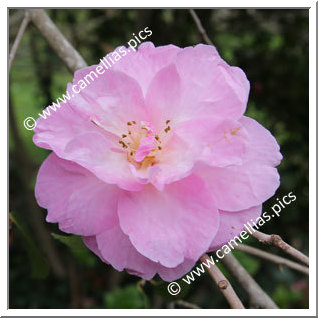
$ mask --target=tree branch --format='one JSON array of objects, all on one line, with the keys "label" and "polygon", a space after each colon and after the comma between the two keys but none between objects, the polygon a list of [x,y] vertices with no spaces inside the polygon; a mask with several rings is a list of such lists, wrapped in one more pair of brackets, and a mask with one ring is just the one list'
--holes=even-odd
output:
[{"label": "tree branch", "polygon": [[277,309],[278,307],[273,301],[262,289],[257,283],[231,253],[225,255],[222,262],[233,276],[234,276],[244,290],[245,290],[249,297],[251,307],[254,308],[273,309]]},{"label": "tree branch", "polygon": [[[213,265],[208,268],[207,269],[210,275],[214,281],[217,285],[219,289],[223,294],[227,300],[230,305],[231,308],[236,309],[244,309],[244,307],[241,301],[237,295],[229,282],[223,274],[216,265]],[[210,260],[210,257],[206,254],[204,254],[199,260],[203,263],[208,260]]]},{"label": "tree branch", "polygon": [[273,234],[269,235],[256,230],[253,231],[251,235],[255,237],[257,239],[262,243],[275,246],[279,248],[296,259],[302,262],[308,266],[309,266],[309,257],[304,254],[288,244],[284,241],[282,239],[279,235]]},{"label": "tree branch", "polygon": [[194,10],[193,9],[189,9],[189,11],[196,25],[198,30],[202,37],[205,42],[210,45],[213,45],[212,41],[211,41],[206,32],[198,16]]},{"label": "tree branch", "polygon": [[25,15],[20,26],[17,34],[11,49],[9,56],[9,62],[8,71],[10,71],[11,66],[18,48],[23,35],[28,24],[30,20],[29,14],[26,12],[25,11]]},{"label": "tree branch", "polygon": [[75,49],[59,30],[49,17],[44,10],[40,9],[27,9],[27,11],[30,15],[30,18],[35,25],[45,38],[53,49],[66,65],[72,73],[78,69],[88,66],[82,57]]},{"label": "tree branch", "polygon": [[253,247],[247,245],[241,244],[240,244],[234,248],[237,250],[248,253],[255,256],[265,259],[280,265],[284,265],[301,272],[305,274],[309,275],[309,268],[279,256],[269,253]]},{"label": "tree branch", "polygon": [[187,302],[183,300],[178,300],[174,302],[173,302],[170,304],[172,308],[177,308],[175,307],[182,309],[180,308],[185,309],[201,309],[200,307],[194,304]]}]

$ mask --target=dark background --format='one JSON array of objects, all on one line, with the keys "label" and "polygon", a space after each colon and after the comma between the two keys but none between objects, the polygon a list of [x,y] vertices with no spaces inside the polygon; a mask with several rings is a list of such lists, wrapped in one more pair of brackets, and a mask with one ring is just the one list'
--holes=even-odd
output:
[{"label": "dark background", "polygon": [[[182,299],[204,308],[229,308],[227,303],[207,274],[184,289],[178,298],[170,296],[166,290],[167,284],[158,279],[144,284],[136,277],[116,271],[103,263],[89,251],[84,249],[77,238],[66,239],[55,225],[44,223],[46,211],[39,208],[34,199],[34,186],[36,174],[48,151],[36,147],[32,142],[33,131],[27,131],[23,126],[23,120],[30,115],[36,118],[37,113],[65,92],[67,82],[72,81],[72,76],[35,27],[29,25],[20,45],[10,73],[9,138],[9,200],[12,217],[10,224],[9,287],[10,291],[9,308],[178,308],[177,299]],[[292,191],[298,199],[283,210],[280,217],[272,220],[261,229],[265,232],[279,234],[288,242],[308,255],[308,227],[309,223],[308,202],[308,114],[308,10],[212,9],[196,10],[211,40],[226,61],[243,69],[251,83],[251,89],[247,115],[256,119],[271,131],[279,142],[284,159],[279,167],[281,185],[275,196],[264,204],[264,212],[280,198]],[[62,32],[82,55],[89,65],[98,63],[99,59],[119,45],[124,45],[138,32],[148,26],[154,33],[147,39],[157,46],[171,43],[183,47],[203,42],[188,10],[182,9],[151,9],[147,10],[87,9],[71,10],[46,10]],[[308,278],[304,275],[237,251],[236,256],[256,280],[281,308],[308,308]],[[9,40],[11,46],[23,17],[23,10],[10,10],[10,33]],[[260,245],[253,239],[249,239],[248,243],[279,255],[277,249]],[[247,299],[240,286],[230,277],[234,288],[245,303]],[[62,235],[53,237],[51,233]]]}]

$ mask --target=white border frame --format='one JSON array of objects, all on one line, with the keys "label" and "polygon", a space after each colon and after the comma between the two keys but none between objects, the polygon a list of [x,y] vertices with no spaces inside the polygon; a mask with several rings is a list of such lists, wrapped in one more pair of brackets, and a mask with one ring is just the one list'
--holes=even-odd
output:
[{"label": "white border frame", "polygon": [[[154,2],[138,1],[130,2],[126,0],[113,2],[117,6],[112,6],[111,2],[99,0],[91,0],[89,3],[90,7],[86,7],[83,1],[84,8],[116,7],[131,8],[139,7],[154,8],[174,7],[187,8],[195,7],[202,8],[241,8],[249,7],[258,8],[310,8],[309,13],[309,60],[310,64],[309,71],[309,111],[310,115],[309,122],[310,139],[309,144],[310,153],[309,158],[310,172],[309,205],[310,217],[309,228],[310,242],[309,246],[310,260],[309,303],[309,309],[251,309],[247,310],[229,309],[140,309],[133,310],[129,309],[7,309],[8,291],[7,287],[8,277],[8,223],[5,202],[7,202],[8,184],[4,177],[1,181],[1,203],[3,207],[1,215],[1,238],[0,243],[1,255],[7,255],[1,263],[0,277],[2,282],[0,292],[0,316],[62,316],[118,316],[122,315],[137,316],[164,316],[168,315],[175,316],[206,316],[210,315],[221,316],[231,315],[240,316],[316,316],[316,188],[316,1],[284,1],[280,0],[256,1],[230,1],[225,0],[205,1],[200,0],[192,1],[187,0],[179,1],[163,0]],[[1,35],[3,43],[7,43],[7,7],[25,7],[25,3],[20,0],[5,1],[5,6],[1,6]],[[3,143],[1,161],[4,175],[8,176],[8,154],[3,153],[8,149],[7,135],[8,131],[8,124],[0,126],[1,133],[0,135]],[[56,0],[49,4],[45,3],[46,7],[72,8],[81,3],[77,1],[65,0]],[[8,102],[8,90],[7,72],[3,72],[4,79],[0,87],[2,96],[7,96]],[[7,70],[7,56],[8,48],[6,44],[7,52],[0,50],[2,70]],[[43,1],[31,0],[27,3],[29,7],[43,7]],[[7,108],[3,105],[0,109],[2,119],[7,118]],[[6,80],[7,85],[3,85]]]}]

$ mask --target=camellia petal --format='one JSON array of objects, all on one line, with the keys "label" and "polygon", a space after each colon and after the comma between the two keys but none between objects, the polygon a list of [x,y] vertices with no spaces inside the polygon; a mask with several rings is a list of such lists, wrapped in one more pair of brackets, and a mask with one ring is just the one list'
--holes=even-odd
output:
[{"label": "camellia petal", "polygon": [[[248,236],[250,234],[244,227],[244,225],[253,224],[252,221],[257,223],[257,218],[261,216],[262,210],[262,206],[260,205],[245,210],[233,212],[228,212],[220,210],[220,225],[219,230],[217,234],[211,244],[209,250],[213,251],[218,249],[232,240],[236,240],[239,236],[242,230],[246,231]],[[244,239],[240,242],[244,243]]]},{"label": "camellia petal", "polygon": [[234,165],[221,168],[215,167],[204,168],[198,173],[203,176],[204,176],[212,195],[218,209],[228,211],[240,211],[261,204],[272,196],[273,196],[280,183],[279,175],[276,168],[253,162],[249,162],[242,165]]},{"label": "camellia petal", "polygon": [[243,116],[240,121],[243,125],[247,131],[249,136],[249,149],[246,160],[261,162],[268,164],[275,167],[281,163],[282,157],[280,152],[280,148],[277,142],[270,132],[262,126],[255,120],[251,118]]},{"label": "camellia petal", "polygon": [[230,119],[224,119],[216,116],[212,117],[197,118],[183,123],[177,126],[175,130],[176,134],[186,143],[195,155],[196,159],[200,159],[210,165],[220,167],[224,166],[242,164],[248,147],[248,135],[244,127],[237,121]]},{"label": "camellia petal", "polygon": [[38,174],[35,189],[35,194],[38,204],[48,210],[47,222],[60,222],[60,227],[63,231],[80,235],[91,235],[96,234],[113,225],[116,219],[116,212],[118,196],[120,190],[116,187],[105,183],[96,178],[92,173],[72,162],[60,159],[52,152],[42,165]]},{"label": "camellia petal", "polygon": [[116,151],[112,142],[111,142],[100,133],[86,133],[72,139],[73,140],[67,144],[65,151],[65,155],[69,161],[71,160],[81,165],[91,171],[102,180],[111,184],[117,184],[123,189],[135,191],[141,190],[143,186],[134,176],[129,169],[127,163],[126,156],[124,153]]},{"label": "camellia petal", "polygon": [[183,262],[185,258],[196,260],[203,254],[211,242],[218,228],[219,215],[202,180],[195,176],[191,176],[182,180],[182,182],[176,182],[166,187],[164,191],[159,191],[149,186],[144,188],[141,192],[127,193],[119,198],[118,213],[121,227],[138,251],[153,261],[158,262],[167,267],[174,267]]}]

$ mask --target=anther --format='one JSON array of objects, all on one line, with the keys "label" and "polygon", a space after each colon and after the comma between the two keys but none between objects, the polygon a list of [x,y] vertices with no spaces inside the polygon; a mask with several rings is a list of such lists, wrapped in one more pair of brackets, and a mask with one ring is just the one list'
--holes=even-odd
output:
[{"label": "anther", "polygon": [[158,146],[158,150],[162,150],[162,147],[160,146]]},{"label": "anther", "polygon": [[127,137],[127,135],[123,134],[122,137],[123,138]]},{"label": "anther", "polygon": [[132,121],[133,124],[136,124],[136,121]]},{"label": "anther", "polygon": [[167,134],[170,129],[171,129],[169,125],[168,127],[164,129],[164,130]]},{"label": "anther", "polygon": [[159,140],[159,136],[157,135],[156,134],[155,138],[158,142]]},{"label": "anther", "polygon": [[133,124],[131,122],[127,122],[127,125],[130,126]]},{"label": "anther", "polygon": [[120,144],[124,147],[122,148],[128,148],[126,144],[121,140],[120,139],[119,144]]},{"label": "anther", "polygon": [[169,124],[170,122],[170,120],[166,120],[166,124]]}]

